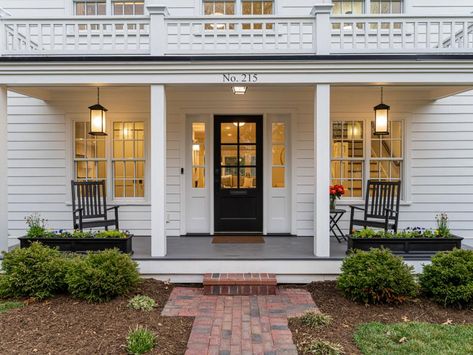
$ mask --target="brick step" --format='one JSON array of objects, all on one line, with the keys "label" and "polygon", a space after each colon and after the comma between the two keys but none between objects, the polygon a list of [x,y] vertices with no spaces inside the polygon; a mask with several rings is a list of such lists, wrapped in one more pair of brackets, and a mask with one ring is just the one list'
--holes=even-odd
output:
[{"label": "brick step", "polygon": [[213,273],[211,274],[205,274],[203,283],[205,295],[242,295],[246,296],[251,295],[276,295],[277,281],[275,274],[261,273],[232,274],[230,273]]}]

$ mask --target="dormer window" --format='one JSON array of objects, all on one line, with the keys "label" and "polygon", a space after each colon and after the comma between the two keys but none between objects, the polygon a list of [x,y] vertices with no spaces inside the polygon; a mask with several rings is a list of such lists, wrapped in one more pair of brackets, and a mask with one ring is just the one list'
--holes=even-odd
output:
[{"label": "dormer window", "polygon": [[81,0],[77,1],[74,1],[74,14],[77,16],[95,16],[106,15],[106,1],[94,0]]}]

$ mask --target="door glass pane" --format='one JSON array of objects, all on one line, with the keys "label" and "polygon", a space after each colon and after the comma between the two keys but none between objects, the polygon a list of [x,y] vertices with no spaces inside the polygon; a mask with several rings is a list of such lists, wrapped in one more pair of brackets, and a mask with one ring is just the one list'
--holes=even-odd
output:
[{"label": "door glass pane", "polygon": [[239,123],[240,127],[240,133],[239,135],[240,143],[256,143],[256,123],[245,123],[241,122]]},{"label": "door glass pane", "polygon": [[285,146],[283,145],[273,145],[272,150],[272,165],[281,165],[279,166],[285,165],[286,160],[285,153]]},{"label": "door glass pane", "polygon": [[272,126],[272,143],[275,144],[284,144],[285,142],[285,124],[283,123],[273,123]]},{"label": "door glass pane", "polygon": [[241,145],[240,148],[240,165],[256,165],[256,146],[254,145]]},{"label": "door glass pane", "polygon": [[237,166],[238,164],[238,146],[236,145],[222,145],[221,148],[221,165],[226,166]]},{"label": "door glass pane", "polygon": [[284,188],[285,186],[285,168],[283,167],[273,167],[272,170],[272,187],[275,188]]},{"label": "door glass pane", "polygon": [[256,168],[240,168],[240,188],[242,188],[247,189],[256,188]]},{"label": "door glass pane", "polygon": [[237,126],[232,123],[222,123],[221,126],[221,142],[224,143],[237,143]]},{"label": "door glass pane", "polygon": [[225,167],[221,169],[221,188],[224,189],[228,189],[237,188],[238,186],[238,168],[229,168]]},{"label": "door glass pane", "polygon": [[192,169],[192,187],[195,188],[204,188],[205,186],[205,168],[197,167]]}]

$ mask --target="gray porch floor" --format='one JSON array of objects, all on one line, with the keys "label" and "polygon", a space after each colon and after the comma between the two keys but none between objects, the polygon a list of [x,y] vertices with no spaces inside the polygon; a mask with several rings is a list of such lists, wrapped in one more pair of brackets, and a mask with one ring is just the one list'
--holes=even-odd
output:
[{"label": "gray porch floor", "polygon": [[[208,260],[273,260],[271,259],[287,260],[327,259],[313,256],[313,237],[265,236],[265,244],[212,244],[212,237],[190,236],[182,236],[180,237],[167,237],[167,255],[163,258],[158,259],[183,259],[187,260],[191,259]],[[133,241],[134,259],[140,260],[153,258],[151,256],[151,237],[134,237]],[[346,242],[338,243],[335,239],[331,239],[331,250],[329,259],[344,259],[346,251]]]}]

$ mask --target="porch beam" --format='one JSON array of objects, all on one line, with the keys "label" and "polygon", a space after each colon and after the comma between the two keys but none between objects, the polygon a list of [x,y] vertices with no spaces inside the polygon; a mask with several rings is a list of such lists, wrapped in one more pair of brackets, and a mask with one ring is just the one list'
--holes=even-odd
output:
[{"label": "porch beam", "polygon": [[8,109],[7,86],[0,86],[0,251],[8,251],[8,144],[7,124],[8,116]]},{"label": "porch beam", "polygon": [[166,133],[166,94],[164,85],[151,85],[151,106],[150,123],[151,155],[150,159],[151,163],[151,179],[150,183],[151,193],[151,255],[154,257],[161,257],[167,255],[166,230]]},{"label": "porch beam", "polygon": [[330,206],[328,189],[330,184],[330,84],[319,84],[315,86],[314,109],[314,133],[315,165],[314,177],[315,189],[314,212],[314,255],[321,257],[328,257],[330,254],[330,239],[329,230]]}]

